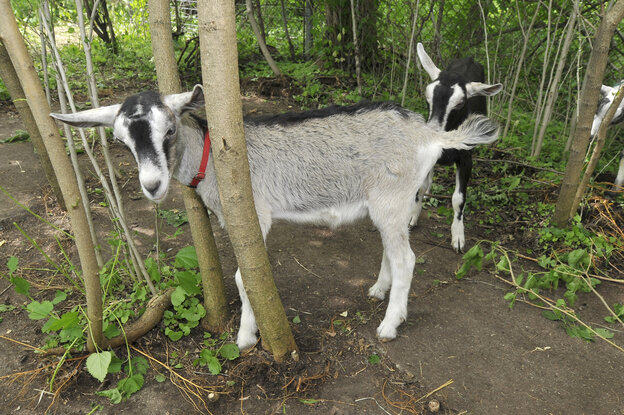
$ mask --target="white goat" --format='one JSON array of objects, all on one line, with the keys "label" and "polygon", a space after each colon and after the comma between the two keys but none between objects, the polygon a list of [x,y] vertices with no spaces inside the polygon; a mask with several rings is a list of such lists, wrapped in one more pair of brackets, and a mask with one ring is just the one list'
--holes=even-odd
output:
[{"label": "white goat", "polygon": [[[370,297],[382,300],[390,289],[389,302],[385,316],[377,330],[380,340],[390,340],[396,338],[398,325],[407,318],[407,302],[415,261],[408,239],[408,224],[416,193],[444,149],[469,149],[477,145],[490,143],[497,139],[499,127],[482,115],[471,117],[455,131],[439,132],[428,127],[421,116],[392,103],[366,103],[345,107],[337,107],[269,117],[246,118],[244,123],[254,200],[262,232],[265,238],[275,218],[337,226],[369,215],[380,232],[384,250],[378,280],[369,290]],[[113,126],[113,135],[130,149],[138,163],[139,179],[144,193],[150,200],[159,201],[165,198],[171,175],[184,184],[191,183],[200,165],[207,122],[187,112],[204,106],[202,87],[198,85],[191,92],[162,96],[151,91],[128,97],[123,104],[97,108],[73,114],[50,114],[55,118],[76,127]],[[242,304],[242,315],[237,340],[239,348],[245,349],[256,344],[257,325],[238,270],[235,277]],[[206,205],[222,222],[222,213],[212,157],[208,163],[205,179],[195,188]]]}]

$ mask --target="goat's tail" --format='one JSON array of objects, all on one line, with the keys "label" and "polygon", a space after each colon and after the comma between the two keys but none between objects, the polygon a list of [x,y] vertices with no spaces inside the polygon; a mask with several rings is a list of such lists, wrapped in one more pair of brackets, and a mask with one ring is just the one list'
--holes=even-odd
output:
[{"label": "goat's tail", "polygon": [[499,135],[499,125],[485,116],[477,114],[472,114],[461,124],[457,130],[447,132],[443,144],[443,148],[448,149],[453,149],[468,150],[473,148],[478,145],[489,144],[497,140]]}]

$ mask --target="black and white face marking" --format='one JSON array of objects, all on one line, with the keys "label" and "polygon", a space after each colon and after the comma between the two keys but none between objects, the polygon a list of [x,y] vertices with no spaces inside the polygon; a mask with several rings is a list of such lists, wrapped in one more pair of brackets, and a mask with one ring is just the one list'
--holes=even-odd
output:
[{"label": "black and white face marking", "polygon": [[130,150],[134,156],[138,166],[140,183],[144,194],[150,199],[157,202],[162,201],[167,193],[172,172],[170,163],[173,143],[176,131],[176,119],[171,110],[162,103],[159,95],[153,92],[146,92],[127,99],[121,107],[113,125],[113,132],[116,138],[124,143]]},{"label": "black and white face marking", "polygon": [[[618,91],[622,85],[622,83],[613,87],[603,85],[601,88],[601,98],[599,101],[597,110],[592,124],[591,133],[591,137],[595,136],[608,110],[612,104]],[[614,125],[624,121],[624,100],[616,111],[610,124],[610,125]]]},{"label": "black and white face marking", "polygon": [[[423,44],[417,43],[417,53],[422,66],[429,75],[432,81],[426,88],[425,95],[429,108],[428,124],[438,130],[446,130],[449,117],[453,112],[460,112],[459,119],[465,119],[469,112],[464,108],[468,100],[475,96],[493,96],[502,90],[502,83],[490,85],[470,80],[475,79],[482,79],[484,70],[470,59],[457,61],[458,65],[451,64],[446,70],[442,71],[435,65],[424,49]],[[479,77],[474,73],[475,69],[481,73]]]},{"label": "black and white face marking", "polygon": [[426,86],[425,94],[429,108],[429,113],[428,124],[438,130],[443,131],[446,127],[449,115],[453,111],[457,111],[463,108],[468,98],[465,86],[465,82],[456,82],[449,84],[438,79]]},{"label": "black and white face marking", "polygon": [[76,127],[112,126],[115,138],[122,142],[129,148],[138,164],[139,178],[144,194],[153,201],[160,202],[165,198],[169,186],[175,155],[175,143],[177,135],[177,121],[185,112],[197,109],[204,106],[203,91],[201,85],[196,85],[193,91],[162,96],[154,92],[145,92],[130,97],[122,104],[101,107],[70,114],[49,114],[54,118]]}]

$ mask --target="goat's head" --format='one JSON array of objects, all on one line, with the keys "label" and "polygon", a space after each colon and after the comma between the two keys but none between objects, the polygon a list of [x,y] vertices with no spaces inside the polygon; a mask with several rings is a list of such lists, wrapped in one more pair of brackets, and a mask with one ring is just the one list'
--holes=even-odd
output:
[{"label": "goat's head", "polygon": [[[425,94],[429,109],[429,115],[428,124],[434,128],[440,130],[450,129],[446,125],[453,112],[465,112],[459,121],[463,121],[469,113],[464,108],[468,99],[477,96],[489,96],[494,95],[501,91],[503,86],[499,83],[491,85],[475,81],[475,76],[467,73],[471,68],[464,70],[440,70],[426,53],[422,44],[417,43],[417,53],[422,66],[429,75],[432,81],[426,88]],[[478,70],[482,73],[482,68]]]},{"label": "goat's head", "polygon": [[161,96],[154,92],[144,92],[129,97],[121,104],[101,107],[70,114],[49,114],[54,118],[76,127],[89,127],[112,126],[114,137],[125,144],[133,154],[138,166],[139,178],[143,192],[148,198],[156,202],[162,201],[166,197],[175,161],[175,143],[177,139],[179,119],[186,112],[203,107],[204,103],[203,89],[197,84],[191,92]]},{"label": "goat's head", "polygon": [[[591,137],[594,137],[597,133],[600,126],[608,110],[613,102],[618,91],[624,83],[624,79],[619,84],[613,87],[602,85],[600,91],[601,97],[598,103],[596,114],[595,114],[591,129]],[[611,122],[611,125],[624,121],[624,105],[620,105],[616,111]]]}]

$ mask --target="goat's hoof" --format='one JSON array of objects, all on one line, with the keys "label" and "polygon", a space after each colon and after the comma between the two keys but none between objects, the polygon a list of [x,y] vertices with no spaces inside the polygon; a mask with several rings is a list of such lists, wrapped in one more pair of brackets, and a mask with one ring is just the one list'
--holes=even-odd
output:
[{"label": "goat's hoof", "polygon": [[383,301],[385,298],[385,290],[384,290],[380,288],[375,285],[373,285],[369,290],[368,295],[371,300],[376,301]]},{"label": "goat's hoof", "polygon": [[246,351],[254,347],[258,340],[255,334],[245,333],[239,333],[236,342],[238,347],[241,352]]},{"label": "goat's hoof", "polygon": [[381,325],[377,329],[377,335],[381,342],[387,342],[391,341],[395,339],[397,335],[397,328],[393,326],[382,321]]}]

